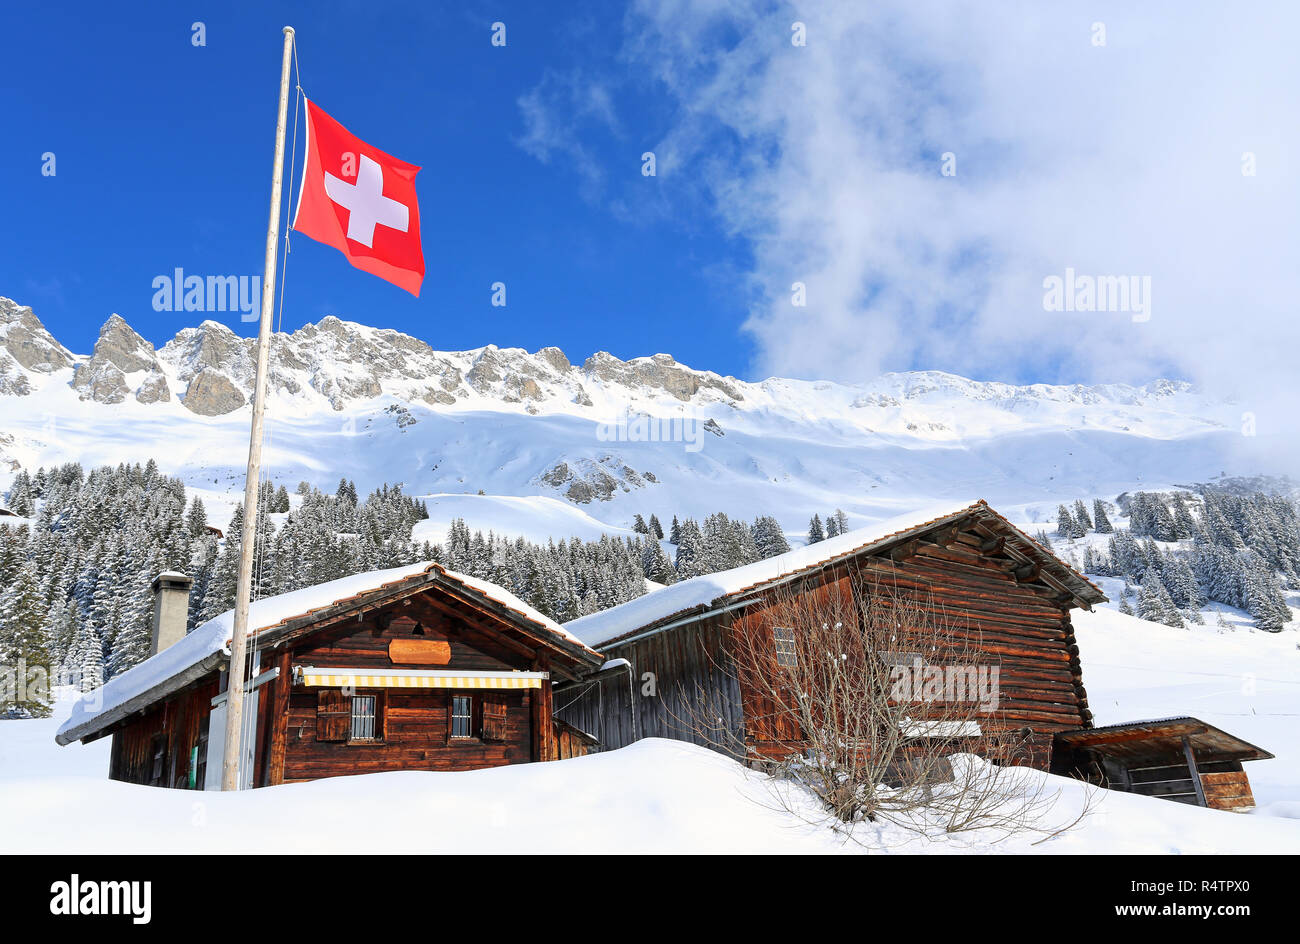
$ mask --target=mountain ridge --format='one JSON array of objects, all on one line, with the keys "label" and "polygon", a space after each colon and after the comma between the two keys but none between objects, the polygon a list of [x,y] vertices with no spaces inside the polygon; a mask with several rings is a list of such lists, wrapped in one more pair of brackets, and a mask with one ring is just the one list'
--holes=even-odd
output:
[{"label": "mountain ridge", "polygon": [[[634,396],[665,396],[682,404],[739,406],[759,390],[778,396],[794,387],[813,392],[860,391],[848,404],[852,409],[893,408],[935,392],[1006,405],[1028,400],[1139,406],[1154,398],[1200,393],[1192,383],[1160,378],[1145,384],[1020,384],[977,380],[938,370],[891,372],[865,383],[851,384],[772,377],[752,382],[683,364],[666,352],[623,360],[606,351],[596,351],[577,366],[559,347],[547,346],[535,352],[492,344],[463,351],[440,351],[410,335],[329,315],[292,332],[276,332],[271,337],[270,382],[273,393],[293,398],[315,393],[337,412],[349,404],[388,395],[407,401],[447,407],[479,396],[539,411],[542,405],[570,404],[577,408],[597,406],[588,389],[592,384],[623,389]],[[75,354],[55,339],[29,308],[0,295],[0,367],[2,394],[24,396],[37,386],[32,381],[67,367],[76,368],[71,383],[82,399],[114,405],[130,395],[142,403],[165,402],[173,396],[190,411],[202,415],[222,415],[246,406],[252,394],[256,342],[211,319],[183,329],[157,349],[116,313],[108,317],[90,354]]]},{"label": "mountain ridge", "polygon": [[[1240,408],[1178,379],[1131,384],[1020,385],[971,379],[940,371],[895,372],[857,384],[775,378],[751,382],[691,367],[664,353],[624,360],[600,351],[576,365],[556,346],[534,352],[491,345],[467,351],[439,351],[404,333],[329,317],[273,338],[264,472],[291,487],[301,480],[330,489],[344,476],[365,489],[401,481],[409,494],[436,496],[448,514],[481,512],[474,496],[558,499],[614,528],[628,527],[635,513],[687,514],[778,515],[789,526],[840,506],[858,524],[954,495],[979,494],[991,501],[1054,512],[1057,500],[1270,471],[1240,432]],[[213,320],[185,328],[157,349],[115,314],[106,320],[91,353],[73,353],[48,332],[30,309],[0,298],[0,404],[9,406],[0,428],[0,483],[16,470],[77,460],[89,465],[157,458],[163,469],[202,490],[218,518],[238,500],[246,454],[256,342]],[[500,523],[506,525],[527,505],[512,505]]]}]

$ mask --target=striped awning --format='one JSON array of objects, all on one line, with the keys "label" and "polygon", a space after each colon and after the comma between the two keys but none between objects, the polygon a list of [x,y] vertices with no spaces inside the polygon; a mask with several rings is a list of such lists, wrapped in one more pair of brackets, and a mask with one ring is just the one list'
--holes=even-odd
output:
[{"label": "striped awning", "polygon": [[523,689],[540,688],[549,677],[548,672],[451,670],[388,670],[363,668],[318,668],[298,665],[294,670],[294,683],[312,687],[390,688],[444,689]]}]

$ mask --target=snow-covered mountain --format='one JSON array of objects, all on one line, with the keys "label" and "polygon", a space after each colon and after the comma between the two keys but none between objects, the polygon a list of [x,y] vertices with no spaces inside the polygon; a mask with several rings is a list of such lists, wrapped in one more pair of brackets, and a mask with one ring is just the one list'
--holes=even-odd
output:
[{"label": "snow-covered mountain", "polygon": [[[1181,381],[1160,380],[1144,385],[1009,385],[931,371],[894,373],[857,385],[779,379],[749,382],[682,365],[665,353],[625,361],[600,351],[577,365],[557,348],[497,348],[443,353],[408,335],[329,317],[272,339],[266,472],[291,487],[303,478],[326,488],[345,475],[364,489],[383,481],[406,483],[408,493],[439,496],[440,514],[473,518],[485,498],[551,499],[544,512],[553,519],[557,502],[573,509],[574,526],[626,526],[635,513],[775,515],[794,532],[813,514],[843,507],[854,525],[938,498],[976,493],[1031,520],[1045,520],[1062,498],[1203,482],[1217,476],[1267,471],[1241,432],[1241,409]],[[212,320],[183,330],[157,350],[116,314],[106,321],[91,353],[73,354],[48,332],[31,309],[0,297],[0,488],[14,470],[75,459],[90,464],[157,458],[162,467],[216,498],[237,490],[244,465],[255,343]]]}]

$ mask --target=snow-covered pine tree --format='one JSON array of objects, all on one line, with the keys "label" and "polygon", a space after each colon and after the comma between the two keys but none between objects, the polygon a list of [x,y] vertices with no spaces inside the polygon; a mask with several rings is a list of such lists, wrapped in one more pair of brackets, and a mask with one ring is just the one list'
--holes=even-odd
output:
[{"label": "snow-covered pine tree", "polygon": [[1100,499],[1095,499],[1093,506],[1093,520],[1095,531],[1101,534],[1108,534],[1113,533],[1114,529],[1110,521],[1103,503]]},{"label": "snow-covered pine tree", "polygon": [[105,663],[101,640],[93,625],[88,620],[83,624],[78,643],[78,653],[80,657],[80,691],[84,693],[91,691],[102,686],[105,680]]},{"label": "snow-covered pine tree", "polygon": [[703,561],[704,541],[702,531],[694,520],[689,518],[680,524],[676,554],[675,567],[679,579],[684,580],[710,572]]},{"label": "snow-covered pine tree", "polygon": [[642,568],[645,578],[661,584],[670,584],[676,581],[677,575],[670,561],[657,540],[649,540],[644,543],[644,548],[642,556]]},{"label": "snow-covered pine tree", "polygon": [[664,531],[660,522],[656,515],[652,513],[650,519],[649,524],[650,532],[655,539],[660,540],[664,539]]},{"label": "snow-covered pine tree", "polygon": [[760,558],[764,559],[776,556],[790,551],[790,547],[778,522],[772,516],[759,516],[755,521],[752,528],[754,544]]},{"label": "snow-covered pine tree", "polygon": [[1057,526],[1057,535],[1064,538],[1071,539],[1079,535],[1079,526],[1074,520],[1070,512],[1064,504],[1058,505]]},{"label": "snow-covered pine tree", "polygon": [[1189,496],[1180,492],[1173,495],[1173,516],[1174,528],[1177,539],[1186,540],[1194,537],[1198,529],[1188,509],[1186,500]]},{"label": "snow-covered pine tree", "polygon": [[1175,628],[1185,628],[1180,614],[1170,598],[1158,575],[1154,570],[1150,570],[1142,580],[1138,601],[1137,615],[1142,619],[1163,624]]},{"label": "snow-covered pine tree", "polygon": [[49,686],[53,681],[54,668],[49,651],[45,625],[46,613],[40,594],[39,574],[35,562],[28,560],[20,567],[12,583],[0,591],[0,670],[12,674],[15,685],[0,685],[0,717],[47,717],[51,711]]},{"label": "snow-covered pine tree", "polygon": [[1074,503],[1074,510],[1073,517],[1077,526],[1085,533],[1093,528],[1093,522],[1090,520],[1086,506],[1082,500],[1077,499]]},{"label": "snow-covered pine tree", "polygon": [[814,544],[823,541],[826,537],[820,517],[815,513],[809,524],[808,539],[808,544]]}]

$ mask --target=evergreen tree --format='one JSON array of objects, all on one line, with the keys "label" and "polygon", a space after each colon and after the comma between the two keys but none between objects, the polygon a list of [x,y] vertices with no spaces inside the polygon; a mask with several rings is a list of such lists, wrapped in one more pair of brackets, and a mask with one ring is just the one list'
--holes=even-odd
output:
[{"label": "evergreen tree", "polygon": [[837,508],[833,516],[837,524],[837,533],[843,534],[850,530],[847,515],[842,509]]},{"label": "evergreen tree", "polygon": [[1073,518],[1075,523],[1082,532],[1079,536],[1092,529],[1093,523],[1089,518],[1086,506],[1082,500],[1076,500],[1074,504],[1074,511]]},{"label": "evergreen tree", "polygon": [[1137,613],[1139,618],[1177,628],[1183,628],[1184,624],[1180,614],[1170,598],[1158,575],[1153,570],[1143,578],[1139,595]]},{"label": "evergreen tree", "polygon": [[52,666],[45,629],[45,610],[40,595],[39,575],[34,561],[27,561],[19,569],[13,582],[0,593],[0,667],[13,674],[14,685],[0,685],[0,717],[45,717],[49,715]]},{"label": "evergreen tree", "polygon": [[646,579],[662,584],[670,584],[676,581],[677,575],[672,563],[664,552],[657,540],[650,540],[645,542],[642,558],[642,569]]},{"label": "evergreen tree", "polygon": [[1057,534],[1060,536],[1068,539],[1081,536],[1082,532],[1069,511],[1064,504],[1058,505],[1058,521]]},{"label": "evergreen tree", "polygon": [[761,559],[773,557],[790,551],[790,547],[778,522],[772,516],[761,516],[755,520],[752,530],[753,540],[758,554]]},{"label": "evergreen tree", "polygon": [[692,519],[688,519],[680,524],[676,553],[675,568],[679,579],[684,580],[710,572],[702,559],[704,550],[704,537],[697,523]]},{"label": "evergreen tree", "polygon": [[1108,534],[1113,533],[1114,529],[1110,521],[1105,508],[1101,500],[1095,499],[1093,509],[1093,521],[1096,532],[1102,534]]},{"label": "evergreen tree", "polygon": [[656,515],[652,514],[649,523],[650,532],[655,539],[659,540],[663,540],[665,535],[661,524]]},{"label": "evergreen tree", "polygon": [[102,686],[105,679],[105,663],[101,640],[93,625],[87,621],[82,626],[78,644],[78,654],[80,658],[80,692],[89,692]]},{"label": "evergreen tree", "polygon": [[815,514],[810,522],[808,534],[808,544],[814,544],[825,540],[825,534],[823,530],[823,526],[819,515]]}]

